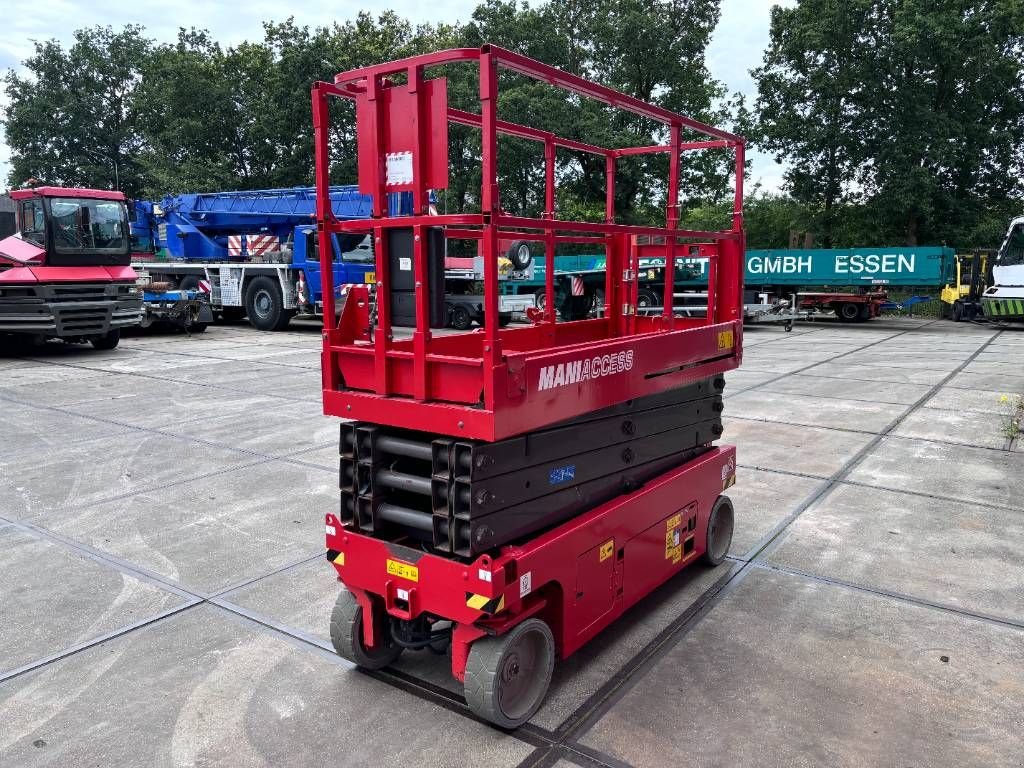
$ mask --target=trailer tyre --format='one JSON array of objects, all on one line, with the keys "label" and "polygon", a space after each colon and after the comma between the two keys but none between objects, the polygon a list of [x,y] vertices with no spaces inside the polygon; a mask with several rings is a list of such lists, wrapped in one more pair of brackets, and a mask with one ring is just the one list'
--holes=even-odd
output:
[{"label": "trailer tyre", "polygon": [[250,282],[245,295],[246,312],[251,324],[259,330],[268,331],[281,331],[286,329],[295,311],[285,309],[280,286],[278,282],[266,276],[257,276]]},{"label": "trailer tyre", "polygon": [[468,309],[464,306],[460,304],[453,304],[450,313],[450,323],[451,327],[457,330],[468,330],[472,324],[472,317]]},{"label": "trailer tyre", "polygon": [[112,350],[118,346],[120,338],[120,329],[113,329],[104,334],[90,338],[90,342],[94,349],[99,350]]},{"label": "trailer tyre", "polygon": [[470,709],[478,716],[503,728],[515,728],[526,722],[538,710],[546,695],[554,669],[555,647],[552,632],[545,622],[536,618],[529,618],[517,625],[504,636],[481,638],[471,645],[465,672],[464,693]]},{"label": "trailer tyre", "polygon": [[706,540],[706,549],[702,557],[705,563],[712,566],[717,566],[723,562],[730,549],[733,536],[734,524],[734,510],[731,500],[725,495],[718,497],[709,515]]},{"label": "trailer tyre", "polygon": [[363,643],[362,608],[353,594],[344,589],[339,595],[332,611],[330,625],[330,634],[333,646],[340,656],[365,669],[376,670],[386,667],[395,661],[403,651],[402,647],[393,643],[385,621],[377,635],[382,642],[379,648],[367,649]]},{"label": "trailer tyre", "polygon": [[834,310],[838,319],[842,322],[857,322],[860,316],[860,308],[857,303],[849,302],[837,304]]},{"label": "trailer tyre", "polygon": [[511,245],[506,253],[506,257],[510,260],[514,269],[518,271],[526,270],[530,265],[532,261],[532,256],[529,245],[526,241],[514,241]]},{"label": "trailer tyre", "polygon": [[661,303],[660,300],[652,290],[642,288],[637,291],[637,304],[638,308],[645,308],[657,306]]}]

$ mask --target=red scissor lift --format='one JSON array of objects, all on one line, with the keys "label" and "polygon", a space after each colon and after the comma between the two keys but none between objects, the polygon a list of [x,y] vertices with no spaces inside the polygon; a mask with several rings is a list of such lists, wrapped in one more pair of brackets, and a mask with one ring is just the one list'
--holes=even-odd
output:
[{"label": "red scissor lift", "polygon": [[[734,448],[711,445],[720,432],[722,373],[741,362],[743,238],[741,213],[744,139],[493,45],[437,52],[346,72],[313,88],[318,210],[324,285],[323,398],[325,413],[342,418],[341,510],[326,517],[328,555],[345,587],[332,616],[332,638],[339,653],[365,668],[383,668],[407,648],[439,648],[450,640],[452,669],[473,712],[504,727],[516,727],[533,715],[546,694],[555,657],[566,658],[659,584],[695,560],[720,563],[731,543],[733,506],[722,493],[735,479]],[[498,318],[498,241],[510,238],[540,243],[550,258],[562,243],[588,243],[605,249],[604,315],[574,322],[556,322],[553,269],[546,270],[546,309],[528,326],[502,328]],[[666,145],[605,149],[497,117],[501,69],[663,124]],[[666,264],[698,253],[708,260],[709,283],[706,318],[674,317],[669,303],[660,316],[636,315],[638,243],[662,242]],[[686,153],[700,150],[734,150],[736,189],[732,229],[718,233],[679,230],[679,168]],[[445,240],[478,240],[484,260],[484,327],[474,332],[436,336],[433,330]],[[356,102],[359,187],[375,200],[372,220],[339,222],[329,215],[329,103],[336,96]],[[652,153],[668,154],[666,221],[663,227],[623,225],[615,222],[615,174],[619,158]],[[511,215],[500,206],[497,167],[499,133],[542,144],[546,175],[544,212],[540,218]],[[480,129],[482,178],[479,213],[428,216],[429,190],[448,186],[448,124]],[[607,193],[604,222],[557,220],[555,166],[557,152],[585,153],[605,158]],[[364,286],[349,289],[339,317],[335,313],[329,238],[334,233],[374,235],[377,285],[375,307]],[[459,64],[479,69],[479,114],[450,107],[445,78],[426,76],[438,66]],[[388,217],[387,194],[411,192],[414,215]],[[416,326],[400,338],[392,326],[399,307],[414,314]],[[665,294],[671,296],[673,270],[666,269]]]}]

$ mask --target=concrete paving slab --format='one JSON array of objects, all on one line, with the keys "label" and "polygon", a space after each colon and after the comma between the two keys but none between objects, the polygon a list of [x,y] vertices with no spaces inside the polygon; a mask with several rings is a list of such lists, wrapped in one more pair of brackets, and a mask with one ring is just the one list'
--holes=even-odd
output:
[{"label": "concrete paving slab", "polygon": [[961,412],[988,413],[999,413],[1001,406],[1000,399],[1004,393],[990,390],[967,390],[952,386],[941,387],[929,400],[923,404],[923,408],[931,408],[949,410],[955,410]]},{"label": "concrete paving slab", "polygon": [[794,472],[821,477],[830,477],[872,440],[873,435],[813,427],[799,426],[774,422],[751,421],[725,418],[723,442],[737,445],[737,461],[747,467]]},{"label": "concrete paving slab", "polygon": [[782,535],[782,545],[767,557],[770,562],[809,573],[869,587],[907,595],[969,611],[1024,623],[1024,562],[1015,543],[1024,540],[1024,517],[1020,513],[887,491],[866,491],[861,486],[840,486],[806,511]]},{"label": "concrete paving slab", "polygon": [[768,371],[756,371],[743,368],[725,373],[726,387],[723,394],[727,397],[747,388],[759,386],[777,377],[778,374]]},{"label": "concrete paving slab", "polygon": [[[105,437],[110,437],[131,431],[119,425],[73,415],[57,409],[36,407],[7,399],[4,393],[0,393],[0,430],[5,446],[5,463],[15,461],[19,456],[39,453]],[[0,488],[4,478],[0,474]]]},{"label": "concrete paving slab", "polygon": [[1024,453],[977,448],[889,436],[883,439],[875,449],[853,469],[847,479],[873,486],[933,495],[943,498],[968,502],[980,501],[988,504],[1024,510]]},{"label": "concrete paving slab", "polygon": [[533,748],[509,735],[401,692],[315,652],[294,645],[210,606],[201,606],[0,686],[0,764],[30,767],[49,765],[301,766],[340,765],[407,766],[517,765]]},{"label": "concrete paving slab", "polygon": [[[284,460],[294,462],[312,464],[337,472],[339,468],[338,436],[336,432],[326,444],[314,449],[291,454]],[[340,419],[335,422],[336,430]]]},{"label": "concrete paving slab", "polygon": [[727,411],[730,415],[753,419],[877,433],[882,431],[907,410],[907,405],[861,400],[850,400],[774,392],[769,389],[763,388],[753,392],[739,394],[729,399]]},{"label": "concrete paving slab", "polygon": [[710,613],[580,740],[584,744],[640,767],[691,763],[697,755],[702,765],[956,766],[967,765],[1004,766],[1019,765],[1024,689],[1024,663],[1020,653],[1021,631],[780,573],[755,571]]},{"label": "concrete paving slab", "polygon": [[963,371],[957,374],[948,382],[948,386],[973,390],[986,390],[1009,394],[1019,394],[1024,393],[1024,373],[1020,373],[1018,368],[1018,373],[971,372]]},{"label": "concrete paving slab", "polygon": [[267,462],[158,490],[41,518],[40,523],[51,530],[166,577],[194,591],[212,593],[316,554],[323,546],[323,511],[337,507],[337,477],[327,471],[280,462]]},{"label": "concrete paving slab", "polygon": [[822,480],[759,470],[742,467],[742,458],[740,458],[741,467],[738,472],[736,485],[726,491],[735,506],[735,527],[730,554],[737,557],[743,557],[778,524],[789,515],[822,484]]},{"label": "concrete paving slab", "polygon": [[860,363],[855,365],[844,358],[840,361],[825,363],[816,366],[805,372],[812,375],[843,379],[849,378],[862,380],[899,383],[933,385],[941,381],[949,375],[949,370],[936,370],[921,368],[908,368],[892,367],[875,363]]},{"label": "concrete paving slab", "polygon": [[0,645],[0,675],[146,618],[183,603],[183,598],[76,553],[72,550],[40,538],[13,526],[0,528],[0,603],[3,607],[3,641]]},{"label": "concrete paving slab", "polygon": [[[337,443],[339,436],[339,422],[336,418],[324,416],[319,405],[311,402],[306,404],[248,395],[249,399],[261,401],[258,405],[228,415],[199,418],[183,423],[167,425],[163,430],[174,434],[208,441],[226,446],[254,451],[265,455],[278,456],[316,448],[328,443]],[[244,402],[247,396],[240,394],[235,396],[237,402]],[[337,470],[337,462],[331,466]]]},{"label": "concrete paving slab", "polygon": [[[813,375],[811,372],[791,376],[771,384],[766,390],[772,393],[780,393],[860,400],[873,402],[912,405],[931,389],[930,385],[923,384],[905,384],[890,382],[877,382],[855,379],[838,379]],[[852,369],[851,374],[856,377],[856,369]]]},{"label": "concrete paving slab", "polygon": [[949,443],[1001,449],[1005,446],[1006,438],[1002,432],[1005,421],[999,414],[946,410],[934,408],[922,408],[908,416],[891,434],[897,436],[901,436],[935,440]]},{"label": "concrete paving slab", "polygon": [[[620,618],[613,628],[601,635],[568,660],[559,663],[546,701],[532,722],[552,730],[588,699],[629,660],[692,605],[709,588],[729,574],[727,563],[714,569],[696,565],[684,571]],[[226,595],[228,601],[329,643],[329,616],[341,587],[327,563],[319,560],[290,571],[272,576]],[[461,695],[463,686],[451,676],[449,658],[426,653],[405,653],[395,668]]]},{"label": "concrete paving slab", "polygon": [[10,361],[0,361],[0,394],[18,396],[17,393],[38,385],[61,381],[72,381],[84,383],[88,379],[92,377],[100,377],[109,375],[102,371],[89,371],[69,366],[42,364],[31,361],[24,361],[24,364],[12,366],[5,364]]},{"label": "concrete paving slab", "polygon": [[146,489],[160,486],[255,461],[255,457],[250,454],[199,444],[189,440],[148,432],[126,431],[112,437],[47,445],[42,449],[24,453],[8,460],[5,473],[0,473],[0,506],[8,515],[21,519],[43,519],[58,517],[59,512]]}]

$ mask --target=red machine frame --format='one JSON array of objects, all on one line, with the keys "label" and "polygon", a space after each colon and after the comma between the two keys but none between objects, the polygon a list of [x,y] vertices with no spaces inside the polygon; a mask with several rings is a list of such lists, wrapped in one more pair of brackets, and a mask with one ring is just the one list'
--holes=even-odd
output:
[{"label": "red machine frame", "polygon": [[[735,483],[735,448],[723,445],[658,478],[633,494],[620,496],[522,545],[502,547],[497,556],[483,555],[469,564],[345,530],[335,514],[326,515],[328,557],[348,590],[354,594],[366,616],[389,615],[410,621],[425,613],[453,621],[451,674],[462,682],[471,644],[485,635],[501,635],[527,618],[538,615],[553,631],[558,659],[570,656],[652,590],[706,553],[709,517],[719,495]],[[367,648],[379,644],[374,621],[363,621],[363,641]]]},{"label": "red machine frame", "polygon": [[[637,397],[671,389],[736,367],[741,360],[743,252],[742,214],[744,139],[493,45],[478,48],[453,49],[340,73],[333,83],[318,82],[312,89],[316,161],[317,213],[324,284],[323,402],[326,414],[468,438],[498,440]],[[541,242],[550,255],[560,243],[592,243],[606,248],[605,316],[568,323],[556,323],[553,270],[546,270],[546,307],[540,320],[529,327],[499,328],[498,240],[512,238]],[[501,68],[664,124],[670,141],[665,145],[606,149],[498,118],[498,73]],[[427,229],[443,226],[446,238],[479,239],[484,260],[484,331],[435,336],[430,329]],[[668,264],[690,256],[693,245],[678,241],[700,241],[699,253],[710,260],[706,318],[674,317],[670,303],[658,317],[636,315],[638,237],[658,238]],[[679,230],[679,186],[681,158],[684,152],[732,148],[735,152],[735,195],[731,230],[714,232]],[[374,197],[372,220],[337,222],[331,215],[326,192],[330,184],[329,100],[336,96],[356,101],[360,188]],[[622,225],[615,222],[615,172],[619,158],[654,153],[669,153],[666,217],[663,227]],[[499,133],[543,143],[545,164],[545,211],[540,218],[510,215],[501,210],[496,161]],[[428,216],[429,191],[447,186],[449,122],[481,129],[482,151],[481,213]],[[555,162],[558,149],[604,156],[607,184],[604,223],[557,220]],[[337,325],[329,239],[333,232],[374,234],[377,287],[376,329],[371,331],[369,298],[365,289],[350,290]],[[387,286],[392,284],[384,232],[394,226],[413,229],[416,326],[410,339],[394,337]],[[479,66],[480,114],[448,107],[445,79],[424,77],[429,68],[462,62]],[[411,192],[415,215],[388,217],[387,193]],[[683,129],[703,135],[707,140],[683,141]],[[674,270],[666,269],[666,295],[671,295]]]}]

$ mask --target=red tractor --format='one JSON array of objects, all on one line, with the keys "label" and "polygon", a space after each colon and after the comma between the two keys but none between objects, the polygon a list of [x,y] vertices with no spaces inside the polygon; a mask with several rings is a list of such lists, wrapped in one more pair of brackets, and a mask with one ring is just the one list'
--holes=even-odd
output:
[{"label": "red tractor", "polygon": [[9,193],[17,206],[18,233],[0,241],[0,333],[30,336],[38,340],[57,338],[70,342],[90,342],[96,349],[113,349],[118,344],[122,328],[139,325],[142,319],[142,297],[136,285],[136,274],[131,267],[129,226],[124,194],[120,192],[42,186]]}]

